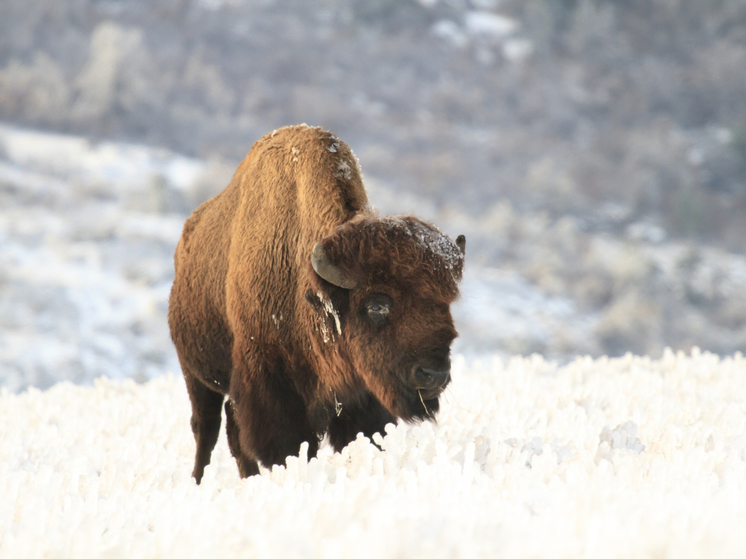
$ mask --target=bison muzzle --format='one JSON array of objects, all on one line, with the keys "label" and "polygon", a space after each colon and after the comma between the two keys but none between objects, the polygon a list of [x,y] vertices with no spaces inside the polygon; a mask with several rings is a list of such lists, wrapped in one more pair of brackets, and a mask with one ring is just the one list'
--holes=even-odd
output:
[{"label": "bison muzzle", "polygon": [[390,422],[433,419],[439,407],[439,397],[450,381],[450,345],[457,335],[450,312],[463,271],[464,237],[452,240],[428,223],[411,216],[379,218],[369,206],[357,160],[348,146],[326,130],[304,126],[282,128],[256,142],[226,189],[196,209],[186,222],[175,255],[175,277],[169,301],[169,325],[192,405],[191,425],[197,445],[193,475],[199,484],[218,437],[224,398],[228,442],[242,478],[259,472],[258,462],[268,468],[299,452],[302,443],[307,441],[309,456],[314,456],[325,433],[336,452],[341,450],[361,432],[369,438]]}]

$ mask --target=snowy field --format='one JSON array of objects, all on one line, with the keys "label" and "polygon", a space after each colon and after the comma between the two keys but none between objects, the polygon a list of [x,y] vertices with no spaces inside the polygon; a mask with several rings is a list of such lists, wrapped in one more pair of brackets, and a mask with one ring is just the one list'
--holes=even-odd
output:
[{"label": "snowy field", "polygon": [[[293,459],[284,467],[241,481],[222,435],[200,487],[191,478],[194,444],[189,426],[190,406],[166,326],[167,298],[173,276],[172,256],[185,217],[199,202],[227,185],[236,163],[191,159],[163,150],[0,126],[0,558],[69,557],[593,557],[745,557],[746,543],[746,361],[739,355],[722,359],[708,353],[666,354],[662,358],[578,359],[562,366],[541,358],[497,358],[494,348],[516,353],[535,347],[583,347],[577,340],[591,339],[595,316],[580,314],[570,300],[546,295],[513,271],[481,268],[468,260],[460,301],[453,310],[461,337],[456,343],[452,386],[447,390],[437,424],[393,426],[377,448],[362,438],[337,455],[324,445],[316,460]],[[371,200],[384,214],[412,211],[456,235],[464,224],[441,222],[437,210],[423,200],[391,191],[371,177],[365,177]]]},{"label": "snowy field", "polygon": [[690,356],[668,352],[661,358],[580,359],[560,368],[538,357],[479,363],[457,358],[438,424],[390,427],[379,450],[366,439],[357,439],[340,455],[323,446],[317,459],[291,458],[286,465],[242,481],[222,435],[200,487],[190,477],[194,447],[190,430],[188,398],[181,378],[169,375],[139,385],[130,380],[98,379],[91,388],[61,382],[48,390],[0,395],[0,558],[66,557],[239,557],[574,557],[742,557],[746,556],[746,361],[740,355],[724,359],[696,351]]}]

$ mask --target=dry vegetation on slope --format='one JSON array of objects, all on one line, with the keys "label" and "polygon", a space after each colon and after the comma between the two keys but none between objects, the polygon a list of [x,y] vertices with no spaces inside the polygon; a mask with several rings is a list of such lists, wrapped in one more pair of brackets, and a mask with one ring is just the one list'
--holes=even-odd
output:
[{"label": "dry vegetation on slope", "polygon": [[[659,354],[665,345],[684,348],[694,343],[725,354],[745,346],[746,300],[738,274],[746,229],[746,83],[746,4],[737,0],[526,0],[440,0],[400,1],[327,0],[321,3],[232,0],[69,0],[8,0],[0,5],[0,119],[102,139],[122,139],[165,146],[183,153],[237,162],[257,137],[280,125],[304,121],[332,129],[357,150],[367,176],[377,177],[397,190],[405,189],[433,202],[437,217],[471,225],[473,263],[516,270],[549,294],[570,298],[580,310],[597,318],[593,339],[558,352],[622,353],[627,350]],[[526,346],[520,351],[554,349]]]}]

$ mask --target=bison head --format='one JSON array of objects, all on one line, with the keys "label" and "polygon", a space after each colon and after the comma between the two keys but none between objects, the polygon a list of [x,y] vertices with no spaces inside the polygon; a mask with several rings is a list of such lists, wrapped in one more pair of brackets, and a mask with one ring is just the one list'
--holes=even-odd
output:
[{"label": "bison head", "polygon": [[454,242],[434,227],[414,217],[390,218],[359,217],[346,223],[316,244],[311,255],[313,292],[309,298],[317,308],[321,333],[325,342],[337,344],[335,350],[341,355],[353,374],[394,415],[410,421],[431,417],[439,409],[438,398],[450,381],[450,345],[457,335],[450,312],[450,304],[456,299],[463,268],[465,239],[461,236]]}]

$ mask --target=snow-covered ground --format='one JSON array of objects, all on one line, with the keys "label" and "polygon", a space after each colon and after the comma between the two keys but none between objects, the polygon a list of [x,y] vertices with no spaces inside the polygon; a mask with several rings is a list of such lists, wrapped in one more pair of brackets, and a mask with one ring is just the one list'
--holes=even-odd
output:
[{"label": "snow-covered ground", "polygon": [[580,359],[560,368],[538,357],[478,362],[455,359],[453,385],[447,390],[437,424],[390,426],[379,450],[366,439],[359,439],[338,455],[323,444],[317,459],[291,458],[286,465],[242,481],[222,434],[200,487],[190,478],[194,447],[189,425],[189,403],[182,379],[168,374],[143,384],[101,378],[91,388],[61,382],[48,390],[0,395],[0,558],[60,557],[320,557],[554,557],[696,557],[741,558],[746,552],[746,361],[740,356],[724,359],[695,351],[691,357],[668,352],[661,358]]},{"label": "snow-covered ground", "polygon": [[[317,460],[290,459],[287,466],[241,481],[222,435],[200,487],[191,478],[194,444],[189,426],[189,403],[166,326],[167,297],[172,279],[172,254],[189,210],[226,185],[235,165],[190,159],[164,150],[0,127],[0,557],[481,557],[744,557],[746,546],[746,361],[739,355],[724,359],[694,351],[691,357],[667,352],[662,358],[578,359],[561,367],[540,357],[507,359],[504,355],[560,347],[582,347],[578,340],[591,339],[596,317],[579,313],[571,300],[547,295],[513,271],[467,265],[460,302],[453,309],[461,337],[455,345],[453,378],[437,423],[390,428],[379,449],[362,438],[337,455],[324,445]],[[412,211],[434,221],[453,236],[461,232],[424,200],[391,191],[371,177],[365,177],[371,199],[383,214]],[[739,279],[741,267],[727,277]]]}]

